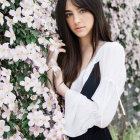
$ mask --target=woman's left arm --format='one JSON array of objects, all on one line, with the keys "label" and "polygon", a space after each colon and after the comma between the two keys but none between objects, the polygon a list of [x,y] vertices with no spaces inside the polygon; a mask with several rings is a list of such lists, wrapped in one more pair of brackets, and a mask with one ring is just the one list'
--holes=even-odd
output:
[{"label": "woman's left arm", "polygon": [[118,104],[120,97],[124,90],[124,86],[126,79],[125,59],[125,55],[123,47],[118,43],[116,42],[112,42],[102,48],[100,55],[99,61],[101,74],[101,80],[99,85],[92,98],[93,101],[87,99],[87,97],[78,92],[71,90],[67,90],[65,96],[65,122],[66,120],[65,127],[65,133],[70,136],[73,137],[80,135],[84,133],[90,128],[94,126],[97,126],[101,128],[107,127],[112,120],[116,112]]}]

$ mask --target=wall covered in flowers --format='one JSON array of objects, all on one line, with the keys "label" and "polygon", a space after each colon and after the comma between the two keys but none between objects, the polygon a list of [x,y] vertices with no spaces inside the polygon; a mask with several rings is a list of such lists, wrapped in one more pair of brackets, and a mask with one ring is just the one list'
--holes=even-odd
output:
[{"label": "wall covered in flowers", "polygon": [[[48,89],[45,84],[48,79],[47,76],[47,71],[52,68],[54,71],[56,66],[48,67],[46,61],[48,45],[53,52],[59,44],[58,38],[59,38],[56,32],[56,27],[54,11],[56,3],[56,0],[0,0],[0,139],[24,139],[32,140],[35,139],[56,139],[61,140],[67,138],[63,133],[64,115],[59,104],[58,95],[53,91]],[[131,118],[133,123],[137,123],[138,119],[140,116],[140,47],[140,1],[136,0],[131,1],[129,0],[103,0],[103,4],[107,20],[110,24],[110,28],[113,40],[116,40],[124,46],[126,54],[127,80],[124,93],[123,101],[127,113],[125,121],[126,127],[128,122]],[[121,119],[121,114],[119,111],[118,115]]]}]

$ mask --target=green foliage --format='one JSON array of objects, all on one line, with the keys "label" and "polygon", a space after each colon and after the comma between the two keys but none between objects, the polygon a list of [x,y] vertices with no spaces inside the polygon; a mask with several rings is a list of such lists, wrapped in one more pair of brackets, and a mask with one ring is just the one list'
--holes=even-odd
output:
[{"label": "green foliage", "polygon": [[123,135],[121,136],[119,136],[118,129],[116,126],[110,126],[110,130],[111,134],[113,140],[140,140],[140,125],[138,124],[134,126],[133,127],[130,123],[130,127],[126,128],[124,131]]}]

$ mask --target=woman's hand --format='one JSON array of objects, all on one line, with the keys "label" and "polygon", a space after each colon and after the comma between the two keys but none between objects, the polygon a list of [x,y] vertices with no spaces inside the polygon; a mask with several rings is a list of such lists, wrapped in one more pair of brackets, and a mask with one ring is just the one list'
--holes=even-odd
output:
[{"label": "woman's hand", "polygon": [[57,40],[59,41],[54,44],[56,46],[49,46],[48,50],[48,54],[47,61],[48,66],[50,66],[54,65],[54,62],[56,66],[57,64],[57,59],[60,52],[66,53],[65,52],[67,51],[61,47],[66,45],[61,41],[63,40]]},{"label": "woman's hand", "polygon": [[[47,61],[48,59],[47,63],[48,61],[48,66],[51,67],[51,71],[47,73],[49,74],[48,77],[54,85],[59,94],[61,94],[62,93],[62,95],[64,98],[63,89],[65,87],[63,81],[63,76],[62,71],[60,67],[58,67],[57,60],[59,53],[61,52],[65,53],[66,52],[65,49],[64,49],[61,47],[66,45],[63,43],[62,42],[60,39],[56,44],[57,46],[57,48],[54,48],[54,50],[51,48],[48,49],[48,57]],[[55,73],[54,74],[54,75],[51,74]]]}]

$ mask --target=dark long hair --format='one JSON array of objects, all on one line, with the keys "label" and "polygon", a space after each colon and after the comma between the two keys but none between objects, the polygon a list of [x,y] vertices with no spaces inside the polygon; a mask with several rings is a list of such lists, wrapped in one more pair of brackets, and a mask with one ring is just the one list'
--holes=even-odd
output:
[{"label": "dark long hair", "polygon": [[[66,49],[66,53],[60,53],[57,61],[59,66],[61,67],[63,74],[64,83],[68,86],[70,87],[72,83],[76,78],[81,67],[82,63],[82,58],[81,49],[79,43],[78,37],[71,31],[66,21],[65,13],[66,1],[68,0],[58,0],[57,3],[55,11],[56,16],[57,30],[57,31],[60,36],[60,37],[66,45],[62,48]],[[110,41],[111,43],[111,36],[109,31],[109,27],[106,21],[103,10],[102,6],[102,2],[99,0],[71,0],[72,3],[77,7],[83,8],[89,11],[93,14],[94,18],[94,23],[92,37],[93,35],[93,41],[92,39],[93,47],[93,52],[92,56],[93,56],[95,52],[98,45],[99,40],[104,41]]]}]

